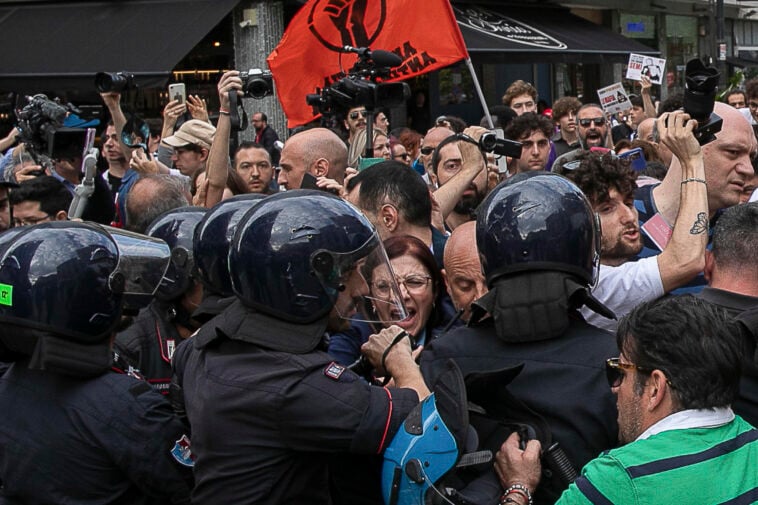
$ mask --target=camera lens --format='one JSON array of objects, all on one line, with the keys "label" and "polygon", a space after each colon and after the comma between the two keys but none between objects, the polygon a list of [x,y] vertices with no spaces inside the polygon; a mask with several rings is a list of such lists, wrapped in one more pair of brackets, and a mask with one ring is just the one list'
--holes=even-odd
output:
[{"label": "camera lens", "polygon": [[98,92],[102,93],[115,92],[120,92],[129,87],[132,78],[130,74],[125,74],[121,72],[116,73],[98,72],[95,77],[95,86]]}]

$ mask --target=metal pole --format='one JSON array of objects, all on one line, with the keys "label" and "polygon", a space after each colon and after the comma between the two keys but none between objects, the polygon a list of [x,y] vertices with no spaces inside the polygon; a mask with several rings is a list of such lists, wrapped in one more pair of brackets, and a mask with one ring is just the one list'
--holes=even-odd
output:
[{"label": "metal pole", "polygon": [[486,119],[490,129],[494,129],[494,124],[491,116],[484,96],[479,82],[475,71],[472,64],[470,57],[467,57],[465,60],[466,65],[470,71],[476,91],[483,108]]}]

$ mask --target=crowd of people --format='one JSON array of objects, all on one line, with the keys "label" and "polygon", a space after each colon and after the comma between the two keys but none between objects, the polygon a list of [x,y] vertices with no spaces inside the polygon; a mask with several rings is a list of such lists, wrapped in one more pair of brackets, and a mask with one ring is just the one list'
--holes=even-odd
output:
[{"label": "crowd of people", "polygon": [[[655,105],[650,80],[643,76],[626,119],[619,121],[597,104],[566,95],[553,102],[551,117],[539,112],[537,89],[522,80],[512,83],[490,116],[521,156],[499,156],[481,140],[490,130],[447,115],[432,121],[423,114],[424,94],[414,96],[408,127],[396,125],[388,109],[369,114],[361,103],[341,111],[340,129],[315,126],[301,129],[282,142],[261,111],[251,114],[256,139],[235,144],[230,96],[243,91],[239,71],[228,71],[218,81],[219,118],[212,124],[205,98],[193,96],[166,104],[161,128],[139,138],[122,110],[120,93],[101,93],[110,120],[100,132],[100,165],[81,215],[68,215],[86,182],[81,147],[44,160],[12,132],[0,142],[0,405],[5,414],[0,435],[0,504],[304,503],[341,504],[755,503],[758,499],[758,370],[755,359],[758,334],[758,140],[758,78],[713,104],[722,128],[703,145],[679,95]],[[447,443],[455,456],[442,458]]]}]

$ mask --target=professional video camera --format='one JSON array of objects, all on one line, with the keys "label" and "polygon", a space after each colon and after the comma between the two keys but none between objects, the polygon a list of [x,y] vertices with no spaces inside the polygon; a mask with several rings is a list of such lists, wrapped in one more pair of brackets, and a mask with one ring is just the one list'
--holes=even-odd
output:
[{"label": "professional video camera", "polygon": [[122,72],[112,73],[100,72],[95,75],[95,87],[99,93],[103,93],[116,92],[120,93],[126,90],[136,88],[136,84],[134,75],[128,72]]},{"label": "professional video camera", "polygon": [[698,121],[698,127],[692,132],[701,146],[716,139],[715,134],[722,130],[722,118],[713,112],[717,86],[720,74],[715,67],[706,67],[701,60],[696,58],[691,60],[686,64],[685,71],[686,88],[684,95],[684,111],[694,119]]},{"label": "professional video camera", "polygon": [[18,140],[25,145],[26,150],[38,164],[45,166],[51,166],[50,159],[75,157],[82,154],[86,138],[86,129],[62,127],[68,112],[81,113],[71,104],[62,105],[58,102],[50,100],[46,95],[39,94],[27,98],[28,102],[24,107],[16,111],[19,133]]},{"label": "professional video camera", "polygon": [[242,81],[242,88],[244,93],[244,97],[251,97],[256,99],[260,99],[273,94],[273,82],[271,72],[267,70],[255,69],[251,69],[246,72],[240,71],[239,77]]},{"label": "professional video camera", "polygon": [[392,68],[398,66],[402,63],[402,59],[392,52],[381,50],[371,50],[367,48],[354,48],[350,46],[344,46],[343,51],[358,54],[359,59],[346,76],[327,87],[322,89],[317,89],[317,93],[305,95],[307,104],[313,107],[314,113],[329,114],[339,110],[345,110],[360,105],[365,106],[370,113],[378,107],[391,107],[403,105],[410,96],[410,87],[405,83],[378,83],[378,79],[388,77]]}]

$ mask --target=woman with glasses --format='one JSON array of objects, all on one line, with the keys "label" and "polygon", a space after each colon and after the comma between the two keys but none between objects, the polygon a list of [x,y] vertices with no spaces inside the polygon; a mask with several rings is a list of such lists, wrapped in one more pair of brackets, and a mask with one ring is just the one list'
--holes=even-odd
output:
[{"label": "woman with glasses", "polygon": [[[352,322],[350,329],[343,333],[331,335],[327,351],[341,364],[350,365],[360,358],[360,348],[370,335],[393,324],[402,327],[410,336],[414,348],[426,344],[443,333],[448,325],[455,317],[454,310],[446,294],[443,278],[432,253],[422,241],[412,236],[402,235],[388,238],[384,244],[392,270],[392,274],[382,265],[367,264],[363,266],[363,274],[369,285],[370,294],[364,308],[363,320],[372,320],[376,323]],[[407,317],[400,322],[390,323],[398,320],[398,314],[389,312],[388,305],[380,302],[391,295],[393,283],[396,283],[403,298]]]}]

